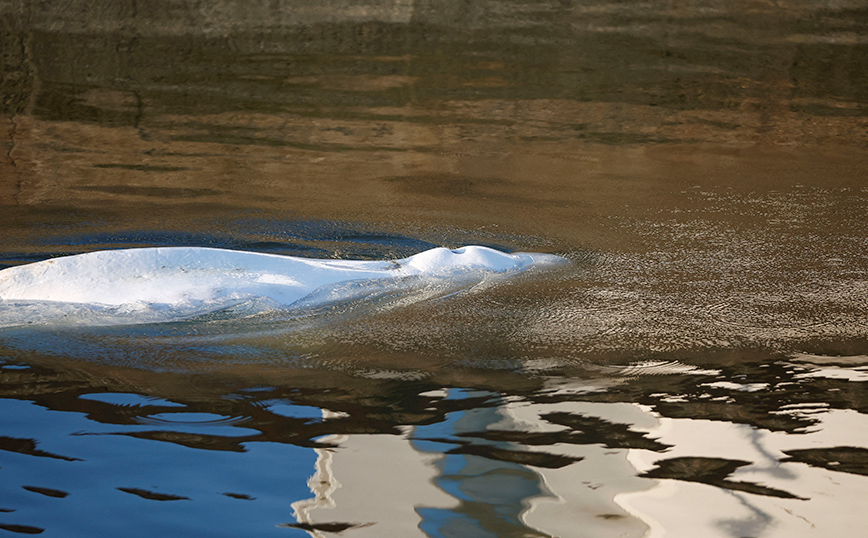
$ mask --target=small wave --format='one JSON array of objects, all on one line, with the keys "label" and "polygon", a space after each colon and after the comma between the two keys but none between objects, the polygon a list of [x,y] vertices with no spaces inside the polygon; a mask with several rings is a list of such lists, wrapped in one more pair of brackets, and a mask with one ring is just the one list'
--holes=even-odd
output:
[{"label": "small wave", "polygon": [[141,417],[137,417],[137,422],[142,424],[157,425],[179,425],[210,426],[223,426],[240,424],[250,421],[250,417],[242,416],[225,416],[212,413],[192,412],[174,412],[172,413],[160,413]]},{"label": "small wave", "polygon": [[721,371],[704,369],[697,366],[687,364],[677,361],[643,361],[616,368],[614,374],[627,377],[655,375],[718,375]]},{"label": "small wave", "polygon": [[91,393],[79,395],[79,399],[99,402],[121,407],[130,408],[153,407],[187,407],[183,404],[174,402],[160,398],[131,393],[121,393],[106,392],[102,393]]}]

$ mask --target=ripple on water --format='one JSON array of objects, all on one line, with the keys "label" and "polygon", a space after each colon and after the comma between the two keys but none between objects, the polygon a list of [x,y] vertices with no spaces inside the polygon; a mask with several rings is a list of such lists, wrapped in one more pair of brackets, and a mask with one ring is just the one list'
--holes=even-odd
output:
[{"label": "ripple on water", "polygon": [[90,393],[79,395],[79,399],[101,402],[121,407],[185,407],[185,404],[180,403],[152,396],[147,396],[131,393]]},{"label": "ripple on water", "polygon": [[217,435],[232,437],[248,436],[259,432],[256,430],[236,426],[250,421],[251,417],[241,416],[225,416],[212,413],[194,412],[167,412],[144,415],[135,418],[137,422],[144,425],[164,427],[176,431],[190,433]]}]

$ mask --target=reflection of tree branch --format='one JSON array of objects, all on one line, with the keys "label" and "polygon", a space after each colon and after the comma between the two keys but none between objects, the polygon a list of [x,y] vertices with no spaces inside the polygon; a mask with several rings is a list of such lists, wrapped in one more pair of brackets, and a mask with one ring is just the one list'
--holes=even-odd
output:
[{"label": "reflection of tree branch", "polygon": [[68,461],[83,461],[77,458],[65,456],[43,451],[36,448],[37,444],[35,440],[31,439],[23,439],[4,436],[0,436],[0,450],[4,450],[28,455],[52,458]]},{"label": "reflection of tree branch", "polygon": [[746,461],[717,458],[691,457],[680,457],[657,461],[655,468],[639,476],[647,478],[670,479],[702,483],[726,489],[774,497],[807,500],[784,491],[754,483],[728,480],[727,477],[737,469],[751,463]]},{"label": "reflection of tree branch", "polygon": [[868,449],[856,447],[843,447],[807,449],[796,449],[783,451],[790,457],[781,459],[780,462],[798,462],[805,463],[811,466],[824,468],[830,470],[868,476]]},{"label": "reflection of tree branch", "polygon": [[165,494],[159,493],[137,488],[131,488],[119,487],[118,490],[128,493],[136,495],[142,498],[150,500],[163,501],[190,500],[190,498],[188,497],[170,494]]},{"label": "reflection of tree branch", "polygon": [[348,529],[371,526],[374,523],[354,523],[333,522],[329,523],[322,523],[318,524],[308,523],[288,523],[277,525],[279,527],[295,528],[304,530],[309,532],[316,536],[321,536],[321,532],[340,533]]},{"label": "reflection of tree branch", "polygon": [[645,449],[655,451],[662,451],[670,447],[646,436],[644,433],[631,430],[629,425],[614,423],[597,417],[561,412],[556,412],[540,416],[546,421],[571,428],[573,430],[564,442],[571,442],[577,444],[601,444],[609,448],[624,448]]},{"label": "reflection of tree branch", "polygon": [[554,469],[561,468],[584,459],[580,457],[574,457],[543,452],[514,450],[505,449],[485,444],[475,444],[470,442],[453,439],[435,438],[414,438],[413,441],[425,441],[459,445],[443,453],[448,454],[474,455],[500,461],[522,465]]}]

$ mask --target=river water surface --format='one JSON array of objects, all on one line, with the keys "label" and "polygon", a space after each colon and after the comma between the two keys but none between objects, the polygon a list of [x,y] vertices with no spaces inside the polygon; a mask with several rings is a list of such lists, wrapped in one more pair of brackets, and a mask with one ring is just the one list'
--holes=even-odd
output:
[{"label": "river water surface", "polygon": [[44,3],[24,0],[0,3],[0,268],[95,250],[159,246],[205,246],[308,257],[370,260],[402,258],[433,247],[470,245],[563,255],[570,265],[491,281],[425,301],[358,302],[300,317],[220,315],[170,323],[108,326],[38,323],[0,329],[0,533],[54,536],[641,537],[857,537],[868,524],[868,117],[868,5],[860,0],[704,1],[306,1],[185,3],[171,0]]}]

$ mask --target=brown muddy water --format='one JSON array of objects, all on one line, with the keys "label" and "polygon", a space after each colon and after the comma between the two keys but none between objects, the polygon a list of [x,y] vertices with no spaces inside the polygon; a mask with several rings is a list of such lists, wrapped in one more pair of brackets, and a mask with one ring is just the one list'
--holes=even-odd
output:
[{"label": "brown muddy water", "polygon": [[309,319],[203,319],[163,324],[99,327],[40,324],[0,329],[0,535],[91,536],[764,537],[857,536],[868,522],[868,184],[868,4],[860,0],[782,1],[324,1],[186,3],[170,0],[48,3],[22,0],[0,3],[0,268],[102,249],[156,246],[206,246],[320,258],[398,259],[435,246],[485,245],[503,250],[556,253],[571,259],[570,266],[483,285],[440,299],[382,310],[368,305]]}]

